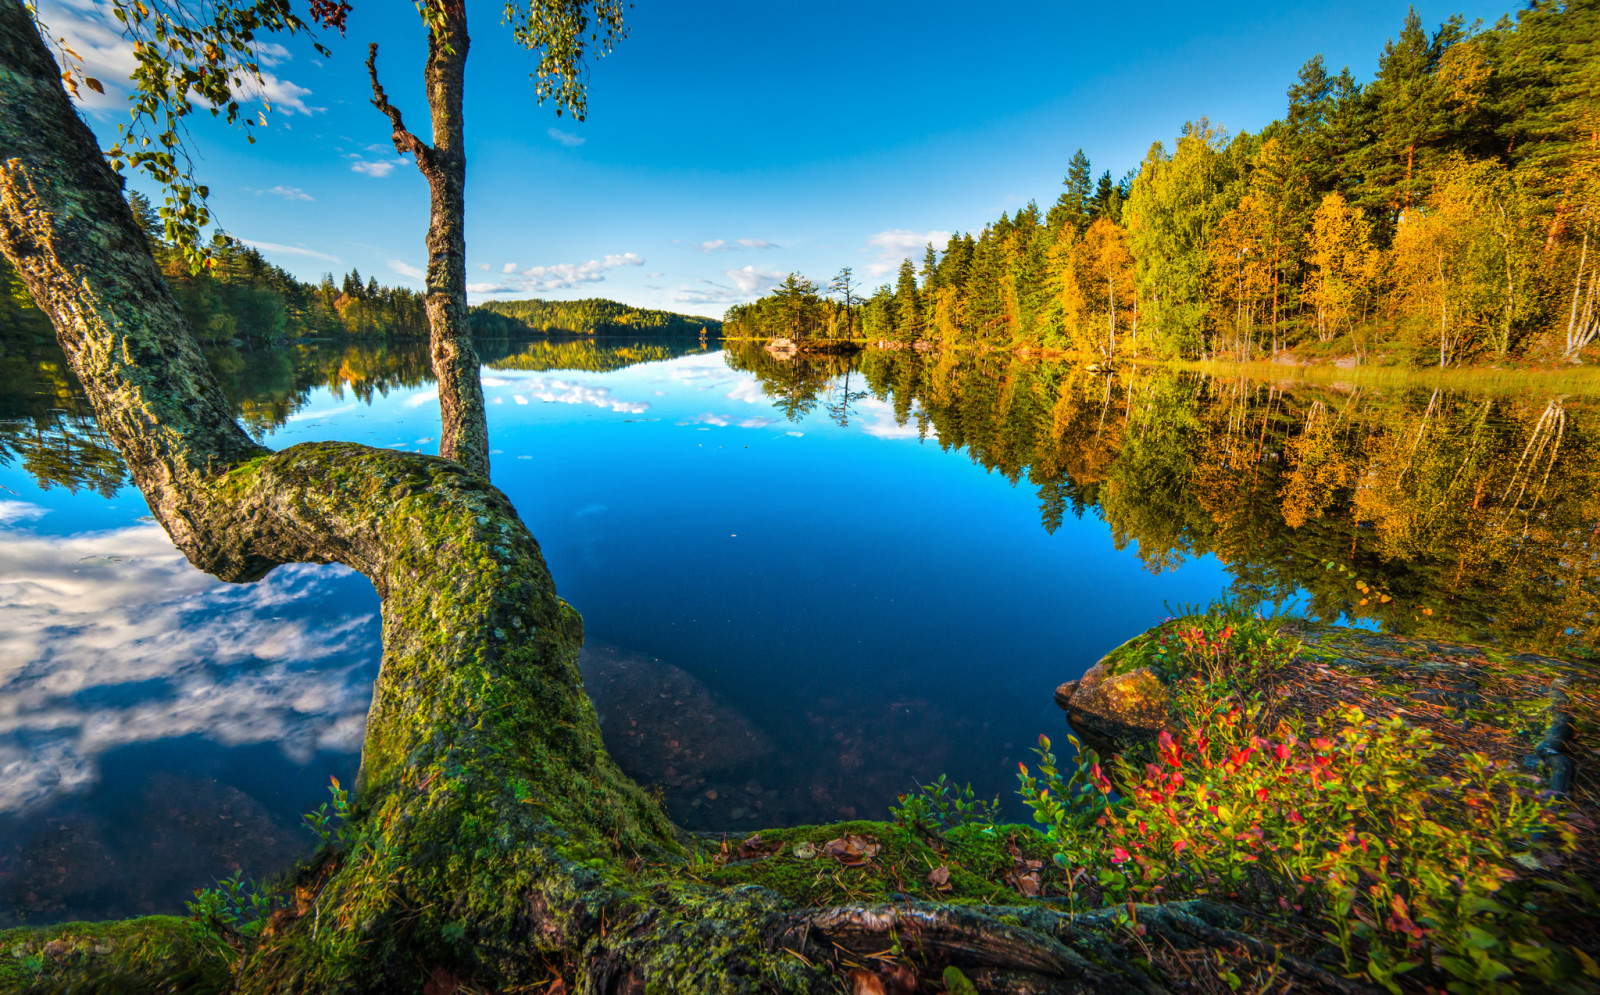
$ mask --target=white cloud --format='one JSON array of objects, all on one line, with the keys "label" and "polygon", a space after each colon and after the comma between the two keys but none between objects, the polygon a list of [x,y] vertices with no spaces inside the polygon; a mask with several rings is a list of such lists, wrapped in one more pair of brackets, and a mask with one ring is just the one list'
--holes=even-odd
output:
[{"label": "white cloud", "polygon": [[564,263],[532,267],[518,271],[513,263],[503,268],[503,273],[507,278],[497,282],[468,284],[469,293],[480,295],[507,293],[541,293],[564,289],[587,283],[604,282],[607,273],[617,268],[642,266],[645,260],[634,252],[626,252],[578,263]]},{"label": "white cloud", "polygon": [[730,399],[751,403],[756,403],[767,399],[767,395],[761,388],[757,379],[752,376],[746,376],[731,390],[725,395]]},{"label": "white cloud", "polygon": [[763,428],[775,424],[775,419],[763,416],[759,416],[742,420],[738,423],[740,428],[755,429]]},{"label": "white cloud", "polygon": [[549,137],[566,147],[575,147],[583,145],[587,139],[582,136],[552,127],[547,130]]},{"label": "white cloud", "polygon": [[745,295],[758,295],[783,280],[787,274],[781,272],[760,270],[753,265],[747,265],[741,268],[725,270],[725,274]]},{"label": "white cloud", "polygon": [[48,514],[49,509],[23,501],[9,500],[0,500],[0,526],[8,525],[17,522],[23,522],[35,520]]},{"label": "white cloud", "polygon": [[415,408],[438,403],[437,387],[433,387],[418,393],[406,399],[402,405],[406,408]]},{"label": "white cloud", "polygon": [[245,188],[250,192],[258,196],[268,194],[281,197],[287,200],[312,201],[316,199],[299,188],[278,185],[271,188],[263,189]]},{"label": "white cloud", "polygon": [[516,382],[521,392],[512,395],[515,402],[520,405],[529,404],[531,398],[542,402],[587,405],[624,413],[641,413],[650,409],[649,403],[623,400],[612,396],[609,388],[570,379],[521,374],[516,371],[501,371],[500,376]]},{"label": "white cloud", "polygon": [[731,416],[718,414],[711,412],[704,412],[690,419],[686,424],[703,424],[720,427],[725,427],[731,423]]},{"label": "white cloud", "polygon": [[513,262],[508,262],[503,265],[501,271],[504,274],[511,274],[516,272],[518,268],[517,264]]},{"label": "white cloud", "polygon": [[341,263],[338,257],[310,249],[303,246],[293,246],[248,239],[238,239],[243,244],[251,246],[266,254],[281,254],[294,255],[318,259],[337,264]]},{"label": "white cloud", "polygon": [[397,260],[389,259],[386,264],[391,271],[418,281],[425,281],[427,275],[425,271],[413,265]]},{"label": "white cloud", "polygon": [[[917,439],[921,437],[918,415],[920,404],[914,406],[905,424],[897,423],[894,408],[890,403],[869,397],[862,400],[855,405],[855,411],[859,424],[862,431],[873,437],[886,440],[903,439]],[[937,432],[930,423],[927,431],[929,439],[937,439]]]},{"label": "white cloud", "polygon": [[703,254],[719,253],[732,251],[736,248],[755,249],[773,249],[781,247],[776,243],[756,238],[740,238],[732,243],[720,238],[701,242],[685,243],[688,247]]},{"label": "white cloud", "polygon": [[920,254],[930,241],[936,248],[942,250],[951,237],[951,232],[937,230],[921,232],[903,229],[881,231],[868,237],[868,244],[878,250],[878,260],[865,267],[870,277],[881,277],[898,269],[905,258],[914,258]]},{"label": "white cloud", "polygon": [[401,158],[390,160],[379,160],[371,161],[359,159],[350,166],[353,172],[379,178],[389,175],[397,165],[403,164],[405,160]]},{"label": "white cloud", "polygon": [[491,266],[488,264],[479,264],[477,268],[481,271],[487,272],[491,270]]},{"label": "white cloud", "polygon": [[300,411],[287,415],[285,420],[292,423],[297,421],[318,420],[345,414],[358,409],[358,405],[353,402],[326,409],[313,411]]}]

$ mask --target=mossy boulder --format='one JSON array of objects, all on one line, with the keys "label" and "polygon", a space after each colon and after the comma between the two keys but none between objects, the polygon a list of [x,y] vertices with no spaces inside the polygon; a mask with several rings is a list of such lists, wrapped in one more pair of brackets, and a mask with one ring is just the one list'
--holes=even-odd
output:
[{"label": "mossy boulder", "polygon": [[1067,714],[1068,720],[1085,744],[1101,753],[1116,754],[1154,739],[1167,724],[1169,709],[1169,691],[1149,665],[1120,671],[1110,659],[1095,664],[1080,680],[1066,682],[1056,689],[1055,701]]}]

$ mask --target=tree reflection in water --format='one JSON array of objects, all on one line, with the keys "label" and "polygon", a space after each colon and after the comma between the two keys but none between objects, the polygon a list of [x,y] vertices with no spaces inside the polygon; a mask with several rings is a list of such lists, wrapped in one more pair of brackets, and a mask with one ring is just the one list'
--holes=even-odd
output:
[{"label": "tree reflection in water", "polygon": [[1053,533],[1067,515],[1091,511],[1106,521],[1119,548],[1132,544],[1150,571],[1171,569],[1190,557],[1215,555],[1230,567],[1235,595],[1277,602],[1304,594],[1307,612],[1329,622],[1344,616],[1397,632],[1484,639],[1518,650],[1584,655],[1594,653],[1594,619],[1600,600],[1600,478],[1592,403],[1526,394],[1293,386],[1132,367],[1110,377],[1068,363],[971,352],[870,351],[855,359],[802,356],[783,363],[746,343],[729,345],[729,365],[755,373],[784,416],[797,418],[822,400],[836,406],[851,361],[877,399],[891,403],[897,422],[1039,493],[1042,526]]}]

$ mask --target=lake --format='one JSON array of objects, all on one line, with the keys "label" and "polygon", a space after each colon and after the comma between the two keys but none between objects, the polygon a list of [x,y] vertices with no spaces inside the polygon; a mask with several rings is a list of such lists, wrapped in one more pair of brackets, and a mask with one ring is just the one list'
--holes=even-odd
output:
[{"label": "lake", "polygon": [[[611,752],[687,828],[743,834],[765,825],[886,816],[897,795],[944,772],[1023,817],[1010,792],[1038,734],[1066,731],[1050,693],[1119,643],[1171,613],[1227,595],[1399,631],[1495,639],[1509,648],[1591,655],[1600,569],[1600,464],[1591,405],[1571,398],[1261,384],[1130,367],[1113,376],[995,353],[880,352],[782,362],[747,344],[542,341],[482,343],[494,476],[539,540],[561,594],[583,613],[588,638],[581,666]],[[379,603],[367,580],[342,567],[287,565],[254,585],[226,585],[191,568],[149,517],[51,342],[27,341],[0,351],[0,925],[181,911],[191,892],[233,872],[266,877],[309,853],[315,840],[299,817],[325,800],[329,777],[353,781],[379,655]],[[273,448],[328,438],[435,453],[439,409],[420,344],[302,343],[280,349],[209,354],[242,423]]]}]

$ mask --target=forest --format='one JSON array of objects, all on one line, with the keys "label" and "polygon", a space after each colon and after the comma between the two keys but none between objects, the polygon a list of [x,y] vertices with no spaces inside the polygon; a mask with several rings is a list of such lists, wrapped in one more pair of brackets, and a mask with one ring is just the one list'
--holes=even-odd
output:
[{"label": "forest", "polygon": [[1231,133],[1203,118],[1187,123],[1172,147],[1158,141],[1120,181],[1094,171],[1081,149],[1071,161],[1062,193],[1046,211],[1035,203],[925,251],[919,267],[904,259],[895,283],[856,298],[847,268],[825,290],[796,273],[769,295],[725,314],[728,336],[863,336],[870,340],[1060,352],[1099,362],[1124,357],[1305,361],[1433,366],[1593,360],[1600,320],[1600,11],[1592,5],[1536,2],[1488,28],[1455,15],[1429,33],[1414,8],[1382,53],[1375,78],[1360,83],[1347,68],[1332,74],[1320,55],[1308,60],[1289,89],[1286,114],[1255,133]]},{"label": "forest", "polygon": [[551,335],[651,336],[696,336],[719,333],[722,323],[716,320],[657,310],[637,308],[600,298],[589,298],[575,301],[556,301],[537,299],[510,301],[489,301],[473,309],[471,320],[474,334],[529,333]]}]

